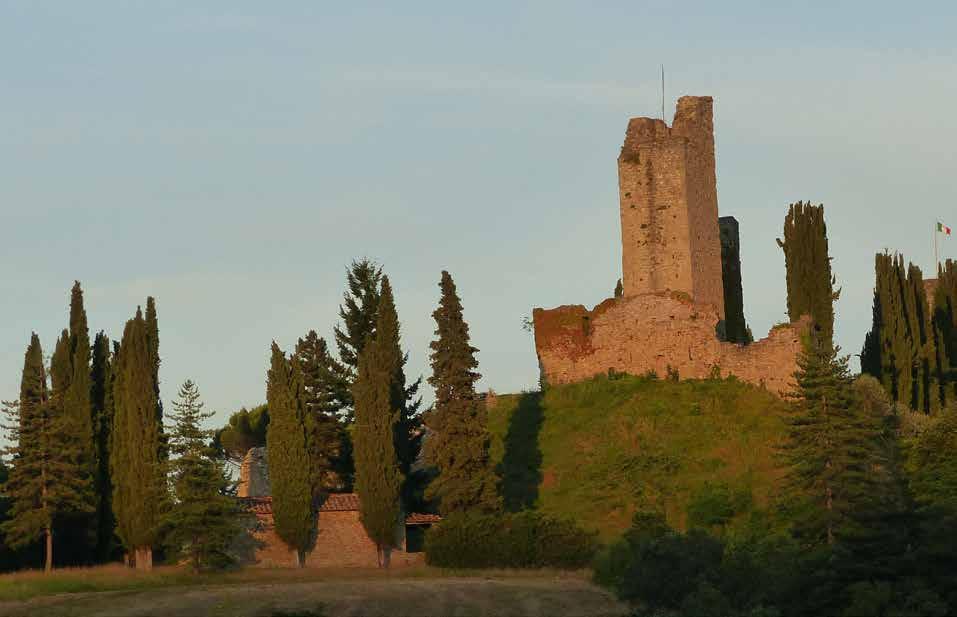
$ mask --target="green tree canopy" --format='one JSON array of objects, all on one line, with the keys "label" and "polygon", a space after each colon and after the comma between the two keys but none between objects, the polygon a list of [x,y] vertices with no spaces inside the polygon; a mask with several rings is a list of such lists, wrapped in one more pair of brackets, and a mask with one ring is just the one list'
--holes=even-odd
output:
[{"label": "green tree canopy", "polygon": [[153,369],[155,365],[150,345],[147,324],[138,309],[135,318],[127,322],[116,367],[114,399],[114,416],[110,457],[110,468],[113,484],[113,508],[117,523],[117,533],[127,550],[135,554],[136,568],[152,569],[152,549],[157,540],[158,528],[167,500],[164,458],[162,454],[162,432],[158,420],[155,382]]},{"label": "green tree canopy", "polygon": [[239,557],[232,549],[246,529],[238,502],[228,494],[230,482],[222,460],[217,459],[209,443],[212,432],[201,428],[202,423],[212,417],[213,413],[204,410],[198,387],[188,379],[180,388],[178,399],[173,402],[172,424],[167,431],[172,458],[170,462],[170,483],[173,495],[172,506],[164,518],[165,538],[173,554],[182,554],[188,557],[193,570],[221,568],[235,563]]},{"label": "green tree canopy", "polygon": [[305,399],[303,391],[301,370],[295,357],[288,359],[274,341],[271,348],[271,360],[267,378],[267,404],[269,409],[270,421],[267,437],[267,454],[272,494],[272,507],[276,533],[295,553],[300,567],[304,566],[304,556],[314,543],[316,530],[313,503],[313,469],[309,455],[305,418]]},{"label": "green tree canopy", "polygon": [[425,458],[438,469],[438,475],[427,489],[426,497],[438,500],[442,514],[471,510],[492,511],[500,509],[501,501],[497,493],[497,481],[489,462],[490,437],[487,428],[487,413],[484,403],[476,397],[475,384],[481,376],[475,370],[479,366],[474,354],[479,350],[471,346],[468,326],[463,317],[462,305],[451,276],[443,270],[440,284],[441,299],[433,316],[437,324],[436,339],[430,344],[432,375],[429,380],[435,391],[435,405],[424,421],[432,432],[425,444]]}]

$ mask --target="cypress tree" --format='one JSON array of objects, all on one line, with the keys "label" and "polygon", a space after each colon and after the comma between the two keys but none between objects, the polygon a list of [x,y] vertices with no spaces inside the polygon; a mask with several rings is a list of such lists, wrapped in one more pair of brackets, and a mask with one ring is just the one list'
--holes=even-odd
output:
[{"label": "cypress tree", "polygon": [[94,478],[95,491],[98,499],[96,512],[97,528],[97,559],[102,562],[109,559],[113,550],[113,532],[115,525],[111,502],[112,498],[112,484],[110,474],[110,437],[114,413],[113,404],[113,366],[111,360],[110,339],[101,331],[95,337],[92,355],[91,386],[91,402],[93,410],[93,422],[96,470]]},{"label": "cypress tree", "polygon": [[354,433],[356,476],[356,490],[360,499],[360,514],[363,525],[377,548],[378,561],[381,567],[389,567],[390,553],[396,542],[396,532],[401,516],[401,497],[403,478],[396,445],[403,441],[400,436],[403,429],[404,378],[399,382],[403,357],[398,344],[398,323],[391,290],[387,277],[383,277],[376,338],[368,342],[361,353],[357,376],[354,386],[355,415],[356,419]]},{"label": "cypress tree", "polygon": [[934,328],[937,341],[939,380],[944,401],[957,401],[957,262],[948,260],[938,268],[938,278],[934,296],[933,317]]},{"label": "cypress tree", "polygon": [[302,372],[305,412],[304,421],[307,432],[308,448],[314,471],[313,489],[316,496],[324,490],[340,490],[348,487],[351,468],[345,432],[339,421],[338,413],[352,398],[348,393],[349,377],[345,367],[334,359],[328,351],[327,343],[312,330],[305,337],[298,340],[295,354]]},{"label": "cypress tree", "polygon": [[163,406],[160,394],[160,385],[159,372],[161,361],[159,353],[159,332],[155,298],[151,296],[147,298],[145,317],[145,321],[151,371],[151,377],[154,393],[156,418],[160,431],[160,458],[166,458],[167,441],[163,424]]},{"label": "cypress tree", "polygon": [[112,505],[117,524],[117,534],[128,551],[135,555],[136,569],[152,569],[152,550],[157,540],[159,524],[167,501],[164,460],[161,456],[161,431],[157,416],[157,407],[152,356],[146,322],[138,308],[135,318],[128,321],[125,327],[119,356],[117,361],[114,391],[114,413],[110,454],[110,471],[113,483]]},{"label": "cypress tree", "polygon": [[500,509],[501,501],[496,489],[496,479],[489,462],[490,437],[487,428],[487,413],[484,403],[476,397],[475,384],[481,376],[475,370],[479,366],[474,356],[478,350],[470,345],[468,326],[463,317],[462,306],[451,276],[443,270],[440,284],[441,294],[439,305],[433,316],[437,324],[436,339],[430,344],[432,375],[429,380],[435,391],[434,409],[425,417],[425,423],[432,431],[425,445],[426,458],[438,469],[438,475],[428,488],[426,495],[429,499],[438,498],[442,514],[474,510],[491,512]]},{"label": "cypress tree", "polygon": [[90,563],[96,555],[98,524],[95,514],[100,501],[99,485],[96,481],[97,464],[93,425],[93,411],[91,401],[91,347],[81,284],[76,280],[71,292],[69,331],[65,331],[57,350],[64,370],[69,372],[62,377],[62,402],[66,429],[75,441],[79,457],[79,471],[93,483],[94,491],[89,494],[91,515],[72,516],[62,523],[72,531],[67,553],[73,563]]},{"label": "cypress tree", "polygon": [[419,453],[420,442],[415,435],[420,425],[418,414],[421,399],[416,397],[421,378],[408,386],[404,368],[408,360],[408,354],[401,349],[400,325],[394,299],[394,295],[388,276],[383,276],[381,286],[379,311],[376,340],[381,340],[383,348],[391,362],[390,397],[390,405],[399,413],[395,426],[395,450],[402,476],[408,476],[411,467]]},{"label": "cypress tree", "polygon": [[65,397],[67,391],[73,374],[73,369],[71,363],[71,356],[69,346],[69,332],[65,328],[61,333],[56,342],[53,353],[50,360],[50,373],[51,391],[61,397]]},{"label": "cypress tree", "polygon": [[790,205],[784,226],[784,241],[777,239],[785,254],[788,314],[791,321],[796,321],[804,314],[810,315],[815,325],[815,329],[821,333],[824,341],[832,341],[834,320],[833,301],[839,297],[840,291],[835,292],[833,288],[835,280],[832,275],[823,205],[813,206],[808,202],[798,202]]},{"label": "cypress tree", "polygon": [[933,414],[939,412],[943,398],[942,381],[946,379],[942,365],[945,361],[939,350],[944,343],[940,333],[937,316],[931,313],[920,269],[910,263],[905,270],[903,256],[885,253],[875,256],[875,289],[872,327],[865,339],[865,345],[861,355],[862,371],[879,379],[887,392],[894,400],[911,408]]},{"label": "cypress tree", "polygon": [[335,327],[334,333],[341,360],[349,370],[353,380],[358,366],[358,359],[366,342],[373,337],[377,318],[382,270],[381,266],[366,258],[359,260],[354,260],[347,269],[347,289],[343,297],[343,302],[339,310],[339,315],[342,320],[342,327]]},{"label": "cypress tree", "polygon": [[170,463],[170,483],[173,494],[173,503],[164,520],[164,526],[167,530],[166,539],[173,554],[181,553],[188,557],[193,570],[221,568],[236,563],[237,557],[231,549],[244,531],[242,516],[238,502],[227,494],[230,482],[222,461],[214,458],[214,452],[208,444],[212,432],[201,428],[201,423],[215,415],[204,410],[198,387],[188,379],[180,388],[178,400],[173,402],[172,425],[168,431],[170,451],[174,457]]},{"label": "cypress tree", "polygon": [[301,371],[295,357],[288,360],[274,341],[271,350],[271,363],[267,378],[267,402],[270,418],[267,440],[267,453],[272,493],[272,507],[276,533],[294,552],[297,565],[303,568],[305,555],[314,543],[316,530],[313,505],[313,487],[314,475],[309,454],[305,420],[305,407]]},{"label": "cypress tree", "polygon": [[70,426],[63,411],[62,394],[48,393],[39,337],[34,333],[25,355],[19,402],[3,404],[8,418],[9,439],[14,444],[3,451],[11,458],[12,468],[2,490],[12,501],[9,519],[1,525],[8,545],[14,548],[26,546],[41,537],[45,538],[45,572],[51,572],[53,564],[54,529],[62,514],[89,512],[91,488],[89,478],[81,471],[81,449],[67,430]]}]

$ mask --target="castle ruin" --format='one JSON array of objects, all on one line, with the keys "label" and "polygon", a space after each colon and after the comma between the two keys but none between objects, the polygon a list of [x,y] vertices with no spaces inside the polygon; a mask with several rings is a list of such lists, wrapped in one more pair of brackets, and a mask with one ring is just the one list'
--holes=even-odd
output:
[{"label": "castle ruin", "polygon": [[590,311],[579,305],[533,310],[536,349],[544,379],[551,384],[570,383],[613,371],[634,374],[677,372],[683,378],[705,378],[718,372],[765,386],[779,394],[791,389],[804,321],[775,327],[766,339],[746,345],[741,287],[738,224],[735,218],[718,216],[712,103],[711,97],[680,97],[672,126],[659,119],[631,118],[618,161],[622,249],[623,296],[606,300]]}]

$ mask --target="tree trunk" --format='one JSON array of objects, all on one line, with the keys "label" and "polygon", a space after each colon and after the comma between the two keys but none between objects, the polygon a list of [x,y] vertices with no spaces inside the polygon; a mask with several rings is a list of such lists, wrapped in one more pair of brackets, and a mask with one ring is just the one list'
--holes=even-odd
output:
[{"label": "tree trunk", "polygon": [[391,556],[392,548],[388,546],[382,547],[382,567],[385,569],[389,569],[390,567]]},{"label": "tree trunk", "polygon": [[53,534],[52,529],[48,526],[45,531],[46,549],[44,572],[48,574],[52,572],[53,566]]},{"label": "tree trunk", "polygon": [[152,570],[152,548],[148,546],[141,547],[138,547],[135,551],[135,566],[137,570],[147,571],[147,572]]}]

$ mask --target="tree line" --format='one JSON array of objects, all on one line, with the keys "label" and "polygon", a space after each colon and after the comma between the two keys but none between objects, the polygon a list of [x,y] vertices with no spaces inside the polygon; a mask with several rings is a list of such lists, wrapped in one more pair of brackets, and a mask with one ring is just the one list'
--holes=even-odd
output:
[{"label": "tree line", "polygon": [[[266,405],[233,414],[225,428],[210,432],[201,427],[214,414],[204,410],[197,384],[187,379],[167,413],[160,397],[159,327],[155,300],[151,296],[125,325],[121,341],[113,341],[102,331],[90,342],[81,283],[73,285],[68,329],[61,332],[48,362],[35,332],[25,352],[19,399],[5,403],[9,441],[2,494],[7,516],[0,526],[7,546],[32,552],[42,549],[46,572],[56,565],[89,565],[123,558],[128,565],[150,570],[157,550],[161,559],[188,558],[195,568],[218,567],[237,561],[254,543],[249,533],[252,522],[237,499],[226,463],[239,461],[250,447],[267,445],[277,534],[296,551],[301,565],[317,534],[317,506],[329,492],[356,491],[361,498],[361,521],[377,546],[381,564],[387,568],[403,512],[427,506],[444,512],[497,510],[496,478],[489,462],[485,406],[475,390],[478,365],[455,284],[447,271],[442,273],[429,381],[436,391],[435,406],[423,413],[419,393],[422,379],[408,380],[393,289],[381,266],[363,258],[347,268],[346,289],[334,333],[338,359],[313,329],[306,333],[287,355],[273,341],[266,383]],[[30,555],[19,554],[20,563],[35,563]]]},{"label": "tree line", "polygon": [[[344,325],[335,331],[340,360],[332,358],[324,341],[311,332],[287,355],[273,342],[267,381],[268,428],[265,432],[275,528],[280,538],[295,550],[300,567],[316,539],[316,504],[330,491],[355,489],[360,501],[360,520],[377,549],[380,566],[388,567],[403,514],[431,502],[443,513],[496,510],[499,506],[495,476],[490,464],[485,406],[475,391],[478,365],[456,287],[449,272],[441,273],[439,307],[432,313],[437,326],[430,356],[432,373],[428,380],[437,395],[433,408],[421,414],[420,379],[409,383],[404,370],[409,355],[401,349],[401,330],[391,282],[378,265],[365,260],[352,263],[347,276],[348,287],[339,313]],[[257,441],[249,412],[241,410],[218,435],[223,448],[240,452]],[[420,456],[428,463],[415,469]]]}]

